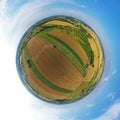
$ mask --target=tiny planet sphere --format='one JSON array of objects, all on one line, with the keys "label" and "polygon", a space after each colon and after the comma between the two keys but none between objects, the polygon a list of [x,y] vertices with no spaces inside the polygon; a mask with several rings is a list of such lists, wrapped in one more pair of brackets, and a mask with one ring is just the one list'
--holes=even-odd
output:
[{"label": "tiny planet sphere", "polygon": [[54,16],[47,18],[40,21],[34,25],[25,33],[20,42],[18,46],[16,59],[18,72],[21,79],[26,88],[34,95],[42,100],[53,103],[58,104],[65,104],[73,102],[79,100],[83,98],[90,93],[95,87],[99,81],[103,71],[104,65],[104,56],[101,44],[98,37],[94,31],[87,25],[83,22],[75,18],[67,16]]}]

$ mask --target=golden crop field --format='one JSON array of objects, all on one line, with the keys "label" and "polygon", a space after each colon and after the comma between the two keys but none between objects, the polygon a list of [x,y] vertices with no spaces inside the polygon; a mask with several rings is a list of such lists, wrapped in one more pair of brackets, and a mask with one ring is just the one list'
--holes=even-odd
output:
[{"label": "golden crop field", "polygon": [[48,24],[53,25],[57,25],[68,26],[73,27],[75,26],[67,22],[56,20],[52,20],[54,21],[47,22],[46,25],[50,25]]}]

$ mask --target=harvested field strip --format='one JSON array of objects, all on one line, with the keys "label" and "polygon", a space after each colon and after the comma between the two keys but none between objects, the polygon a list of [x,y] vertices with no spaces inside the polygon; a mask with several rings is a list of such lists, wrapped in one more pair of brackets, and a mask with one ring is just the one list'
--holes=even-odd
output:
[{"label": "harvested field strip", "polygon": [[[30,61],[29,63],[30,63],[30,66],[32,70],[36,76],[42,83],[44,83],[46,86],[50,87],[52,89],[56,90],[56,91],[63,92],[63,93],[69,93],[72,92],[72,90],[66,89],[65,88],[62,88],[55,85],[45,78],[38,70],[30,58],[29,58]],[[27,45],[24,50],[25,50],[25,53],[27,53],[27,55],[29,55],[29,52],[28,52]],[[28,59],[26,59],[26,56],[25,56],[26,61],[28,61]],[[26,54],[25,54],[26,55]],[[30,57],[30,56],[29,57]]]},{"label": "harvested field strip", "polygon": [[104,61],[103,59],[104,57],[103,51],[100,49],[102,49],[102,45],[101,47],[100,42],[95,40],[95,42],[98,52],[99,64],[99,68]]},{"label": "harvested field strip", "polygon": [[[38,52],[41,52],[49,45],[43,41],[45,40],[41,38],[41,41],[40,39],[39,41],[40,38],[38,37],[34,37],[28,42],[27,46],[28,48],[31,59],[36,57],[38,54]],[[32,54],[30,54],[31,53],[32,51]]]},{"label": "harvested field strip", "polygon": [[79,72],[80,70],[80,72],[84,77],[86,75],[86,71],[85,66],[81,59],[75,51],[63,41],[49,34],[48,34],[44,36],[43,36],[46,40],[54,45],[56,45],[59,50],[72,62],[70,63],[73,63],[78,70]]},{"label": "harvested field strip", "polygon": [[27,82],[28,80],[28,84],[30,84],[30,86],[34,88],[36,91],[37,89],[38,94],[39,94],[44,97],[52,100],[56,99],[54,100],[59,99],[65,99],[67,95],[68,97],[69,94],[68,93],[64,93],[56,91],[48,87],[39,80],[33,72],[32,69],[29,68],[25,59],[25,55],[24,52],[25,52],[23,49],[22,55],[23,53],[23,57],[22,57],[25,70],[26,69],[25,73],[26,72],[28,76]]},{"label": "harvested field strip", "polygon": [[51,25],[57,25],[68,26],[73,27],[75,26],[67,22],[56,20],[54,20],[52,21],[45,23],[45,25],[51,24],[49,25],[53,24]]},{"label": "harvested field strip", "polygon": [[79,42],[77,42],[66,34],[61,31],[58,29],[54,29],[50,31],[49,30],[49,34],[53,35],[53,36],[57,37],[57,38],[62,40],[72,48],[81,58],[85,65],[87,63],[88,57],[84,50],[81,46],[81,45],[77,43]]},{"label": "harvested field strip", "polygon": [[97,79],[99,80],[101,78],[101,74],[103,70],[103,67],[104,61],[100,64],[102,65],[98,68],[98,72]]},{"label": "harvested field strip", "polygon": [[94,41],[98,54],[99,58],[100,56],[100,52],[99,47],[95,39]]},{"label": "harvested field strip", "polygon": [[90,82],[92,79],[92,74],[93,76],[94,72],[96,69],[95,70],[92,66],[88,66],[87,71],[87,73],[85,77],[84,78],[84,82]]}]

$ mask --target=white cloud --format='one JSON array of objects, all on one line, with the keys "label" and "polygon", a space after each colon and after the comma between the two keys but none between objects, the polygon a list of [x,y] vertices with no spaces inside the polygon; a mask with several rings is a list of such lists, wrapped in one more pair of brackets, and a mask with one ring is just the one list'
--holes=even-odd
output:
[{"label": "white cloud", "polygon": [[[31,11],[31,7],[30,4],[26,6],[22,7],[25,9],[21,9],[14,17],[10,18],[6,15],[5,10],[6,4],[6,0],[1,0],[3,1],[0,1],[0,38],[1,36],[0,43],[0,54],[4,56],[1,57],[0,68],[0,80],[1,78],[0,91],[1,98],[0,107],[0,111],[2,111],[2,115],[1,113],[0,118],[2,120],[9,120],[7,119],[16,120],[22,120],[20,119],[26,120],[24,119],[33,120],[60,120],[60,118],[59,116],[61,112],[61,110],[55,109],[45,106],[41,103],[39,102],[39,106],[37,109],[35,106],[31,106],[30,104],[30,100],[29,95],[27,91],[21,84],[21,82],[17,74],[15,62],[15,56],[16,50],[14,49],[13,51],[13,45],[17,46],[17,41],[19,41],[19,36],[26,30],[24,29],[30,26],[28,25],[34,21],[34,19],[38,18],[40,14],[37,14],[37,17],[35,13],[39,13],[39,10],[36,9],[38,8],[42,9],[42,5],[43,6],[51,2],[48,1],[47,3],[47,1],[40,4],[36,4],[36,6],[32,5],[33,9]],[[9,30],[9,26],[12,31],[8,31],[9,34],[11,32],[14,38],[14,44],[12,43],[11,45],[11,38],[8,37],[8,36],[3,29],[3,26],[5,30],[6,29],[5,25],[7,24],[7,30]],[[32,12],[32,14],[26,14],[30,12]],[[38,104],[38,103],[36,103],[36,107]],[[35,15],[34,16],[34,17],[31,16]],[[7,36],[7,38],[4,37]],[[29,6],[29,11],[28,9]],[[5,20],[7,19],[8,21]]]},{"label": "white cloud", "polygon": [[36,109],[32,108],[33,110],[33,115],[32,116],[33,120],[60,120],[60,111],[55,109],[53,109],[45,106],[41,108],[34,110]]},{"label": "white cloud", "polygon": [[108,76],[102,79],[104,80],[105,81],[106,81],[110,78]]},{"label": "white cloud", "polygon": [[81,6],[82,8],[86,8],[86,6],[82,4]]},{"label": "white cloud", "polygon": [[118,72],[117,71],[115,68],[112,73],[112,75],[114,75]]},{"label": "white cloud", "polygon": [[94,120],[119,120],[120,114],[120,99],[119,102],[114,103],[107,111],[96,119]]},{"label": "white cloud", "polygon": [[7,0],[1,0],[0,3],[0,17],[4,15],[6,4]]},{"label": "white cloud", "polygon": [[[10,49],[11,49],[9,45],[5,43],[4,46],[0,47],[0,54],[3,54],[3,50],[4,52],[4,56],[2,56],[0,64],[0,77],[1,81],[0,88],[0,94],[1,98],[0,107],[0,111],[2,111],[2,113],[0,116],[0,120],[39,120],[61,120],[60,117],[61,112],[63,112],[63,110],[55,108],[51,105],[45,105],[44,102],[42,102],[39,100],[34,101],[32,100],[34,97],[28,93],[28,92],[21,83],[21,82],[17,74],[16,68],[15,66],[14,55]],[[0,44],[2,43],[0,40]]]},{"label": "white cloud", "polygon": [[117,72],[117,70],[115,68],[111,73],[110,75],[110,70],[107,75],[107,77],[106,75],[103,79],[103,81],[108,81],[110,79],[108,78],[116,74]]},{"label": "white cloud", "polygon": [[92,104],[87,104],[87,107],[91,108],[92,107],[95,105],[91,103]]},{"label": "white cloud", "polygon": [[108,100],[113,101],[116,93],[114,92],[110,92],[112,93],[109,93],[106,97]]}]

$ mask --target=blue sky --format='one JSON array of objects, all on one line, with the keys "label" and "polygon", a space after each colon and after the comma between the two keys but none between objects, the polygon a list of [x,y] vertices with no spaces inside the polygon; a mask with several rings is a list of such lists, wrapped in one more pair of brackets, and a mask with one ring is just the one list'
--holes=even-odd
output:
[{"label": "blue sky", "polygon": [[[15,119],[44,120],[104,120],[120,120],[120,86],[119,88],[120,82],[120,56],[119,52],[120,44],[120,39],[119,35],[120,31],[120,0],[80,0],[82,1],[74,0],[60,0],[62,1],[54,0],[20,0],[22,1],[16,0],[0,0],[0,37],[1,35],[0,44],[0,54],[4,55],[0,63],[1,68],[0,71],[2,74],[0,75],[2,79],[0,80],[4,80],[0,86],[2,99],[0,104],[1,108],[0,108],[3,112],[0,118],[5,120],[10,119],[17,120]],[[100,38],[104,48],[105,56],[106,60],[105,69],[104,75],[103,75],[99,84],[92,93],[82,100],[72,104],[63,106],[52,105],[39,100],[28,93],[21,83],[17,74],[15,63],[15,59],[16,49],[20,39],[26,30],[32,25],[36,22],[48,16],[56,15],[61,14],[72,16],[84,21],[94,29]],[[5,116],[7,112],[8,116]],[[6,85],[7,89],[4,88]],[[13,111],[15,114],[14,116]]]}]

